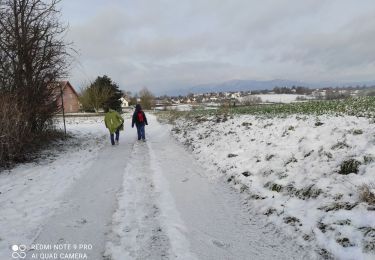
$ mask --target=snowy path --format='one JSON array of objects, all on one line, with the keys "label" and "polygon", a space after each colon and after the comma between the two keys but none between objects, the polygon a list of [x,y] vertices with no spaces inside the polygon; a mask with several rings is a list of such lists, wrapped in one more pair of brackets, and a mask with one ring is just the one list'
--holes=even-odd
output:
[{"label": "snowy path", "polygon": [[30,257],[31,253],[50,252],[66,253],[77,252],[86,253],[90,259],[231,259],[309,259],[309,252],[305,252],[292,241],[287,239],[270,227],[265,228],[261,221],[254,219],[242,201],[241,195],[229,188],[223,181],[209,178],[209,173],[179,144],[171,137],[167,126],[159,124],[154,116],[149,115],[150,126],[146,130],[147,143],[135,141],[135,129],[122,135],[120,145],[115,147],[106,144],[96,157],[88,159],[93,161],[66,191],[61,198],[60,206],[54,209],[54,213],[47,215],[43,225],[32,244],[52,244],[91,244],[93,249],[70,250],[30,250],[26,259],[42,259]]},{"label": "snowy path", "polygon": [[129,259],[282,259],[309,259],[309,252],[303,252],[294,243],[275,233],[272,228],[265,228],[258,221],[249,219],[251,215],[241,203],[241,196],[227,187],[220,181],[210,180],[206,172],[184,148],[172,139],[166,126],[162,126],[152,117],[148,133],[148,143],[136,143],[129,163],[124,176],[124,187],[119,202],[119,207],[114,217],[113,224],[112,240],[107,245],[107,254],[111,255],[113,259],[123,259],[124,255]]},{"label": "snowy path", "polygon": [[[87,251],[89,254],[89,259],[101,259],[103,253],[106,236],[104,235],[108,232],[113,212],[116,208],[116,193],[120,190],[123,176],[123,170],[126,166],[128,156],[131,151],[131,144],[127,143],[130,138],[128,137],[122,140],[121,146],[112,147],[108,145],[102,149],[92,165],[87,171],[85,175],[77,181],[65,195],[62,203],[62,207],[58,209],[54,216],[48,220],[44,228],[34,243],[43,244],[92,244],[92,250]],[[58,252],[65,252],[63,249]]]},{"label": "snowy path", "polygon": [[300,259],[304,252],[298,252],[296,245],[289,241],[285,241],[271,230],[265,230],[259,222],[250,219],[251,215],[241,203],[243,199],[238,193],[232,190],[219,180],[210,180],[206,171],[193,157],[178,144],[170,139],[169,133],[159,126],[160,129],[154,129],[157,139],[148,147],[161,147],[157,149],[158,156],[156,159],[160,166],[160,170],[169,183],[170,192],[173,196],[177,209],[185,224],[186,235],[190,243],[192,252],[200,259]]}]

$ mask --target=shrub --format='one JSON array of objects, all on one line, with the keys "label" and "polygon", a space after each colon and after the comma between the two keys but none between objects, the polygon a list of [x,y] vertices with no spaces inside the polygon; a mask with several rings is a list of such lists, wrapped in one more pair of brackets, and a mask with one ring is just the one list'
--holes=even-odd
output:
[{"label": "shrub", "polygon": [[284,222],[285,223],[293,226],[297,226],[295,225],[301,222],[300,221],[298,218],[292,216],[288,216],[283,218]]},{"label": "shrub", "polygon": [[269,189],[269,190],[277,192],[281,192],[283,190],[283,186],[279,184],[270,182],[267,182],[264,186],[264,187]]},{"label": "shrub", "polygon": [[352,133],[354,134],[352,135],[359,135],[363,134],[363,130],[359,129],[355,129],[355,131],[354,129]]},{"label": "shrub", "polygon": [[350,159],[345,161],[341,164],[339,174],[346,175],[353,173],[357,174],[359,169],[358,169],[361,164],[360,162],[354,159]]},{"label": "shrub", "polygon": [[374,156],[370,155],[366,155],[363,157],[364,163],[365,164],[369,164],[375,161],[375,160]]},{"label": "shrub", "polygon": [[248,122],[243,122],[242,125],[243,126],[247,127],[252,126],[252,123]]},{"label": "shrub", "polygon": [[346,210],[351,210],[358,205],[358,203],[342,202],[336,202],[323,206],[322,206],[317,209],[321,210],[324,210],[325,212],[336,211],[343,209]]},{"label": "shrub", "polygon": [[258,104],[262,102],[262,99],[261,98],[257,96],[250,95],[245,97],[242,100],[242,104],[246,106],[250,106],[256,104]]},{"label": "shrub", "polygon": [[14,98],[12,95],[3,93],[0,97],[0,167],[6,166],[11,161],[18,161],[22,160],[21,156],[24,148],[27,144],[31,137],[31,132],[26,120],[22,112],[22,108],[14,102]]},{"label": "shrub", "polygon": [[341,141],[337,143],[331,147],[332,150],[336,150],[340,149],[349,148],[350,146],[344,142],[341,142]]},{"label": "shrub", "polygon": [[26,161],[32,159],[32,155],[36,155],[36,151],[40,150],[45,145],[51,141],[56,140],[62,137],[62,133],[55,130],[51,121],[44,123],[44,127],[38,131],[33,131],[32,124],[29,123],[28,118],[28,114],[24,112],[24,106],[14,101],[15,100],[14,95],[3,93],[0,96],[0,169],[6,167],[10,167],[12,164]]},{"label": "shrub", "polygon": [[343,247],[348,247],[353,246],[353,245],[350,240],[346,237],[342,238],[338,238],[337,237],[336,242],[339,244]]},{"label": "shrub", "polygon": [[291,163],[295,163],[299,161],[293,156],[285,163],[285,167],[286,166]]}]

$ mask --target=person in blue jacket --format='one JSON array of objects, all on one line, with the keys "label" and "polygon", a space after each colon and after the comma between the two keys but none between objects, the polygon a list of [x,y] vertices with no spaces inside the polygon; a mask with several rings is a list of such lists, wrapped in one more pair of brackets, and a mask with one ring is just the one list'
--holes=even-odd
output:
[{"label": "person in blue jacket", "polygon": [[144,112],[143,111],[140,104],[137,104],[132,119],[132,128],[134,127],[134,123],[136,125],[137,129],[138,136],[138,140],[142,140],[141,139],[145,141],[145,125],[148,125],[147,119]]}]

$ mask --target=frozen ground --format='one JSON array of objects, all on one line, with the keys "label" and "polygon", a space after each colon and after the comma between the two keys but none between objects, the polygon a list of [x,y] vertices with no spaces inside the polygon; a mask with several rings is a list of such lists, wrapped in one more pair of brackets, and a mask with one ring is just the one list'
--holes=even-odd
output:
[{"label": "frozen ground", "polygon": [[[258,217],[281,228],[293,236],[299,244],[315,245],[321,257],[335,257],[341,259],[375,259],[375,192],[374,188],[375,172],[375,130],[373,121],[365,118],[322,116],[295,116],[270,118],[243,115],[230,118],[225,116],[198,116],[194,118],[177,120],[173,131],[178,140],[188,146],[202,164],[220,176],[226,176],[228,182],[248,196],[249,203]],[[367,185],[368,193],[364,193],[365,189],[363,185]]]},{"label": "frozen ground", "polygon": [[[292,239],[281,233],[279,229],[266,223],[263,219],[257,217],[240,194],[223,183],[221,178],[211,178],[218,173],[206,170],[192,155],[170,137],[168,127],[158,123],[153,116],[149,115],[150,126],[146,130],[148,141],[144,143],[135,140],[135,130],[129,128],[129,118],[121,139],[120,145],[113,147],[109,145],[108,137],[101,118],[69,118],[67,127],[76,137],[73,142],[79,141],[65,150],[51,151],[56,157],[47,157],[39,162],[19,166],[11,171],[0,173],[0,259],[11,259],[12,250],[11,245],[23,244],[35,250],[28,250],[26,259],[40,259],[58,253],[56,260],[75,252],[74,259],[83,259],[85,253],[89,259],[288,259],[313,258],[313,253],[306,248],[302,248]],[[62,248],[58,249],[40,248],[44,245],[72,246],[84,244],[86,248]]]}]

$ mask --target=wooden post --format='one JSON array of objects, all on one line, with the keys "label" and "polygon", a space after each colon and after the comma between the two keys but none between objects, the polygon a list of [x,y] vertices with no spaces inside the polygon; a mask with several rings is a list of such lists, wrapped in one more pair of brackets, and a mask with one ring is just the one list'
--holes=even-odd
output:
[{"label": "wooden post", "polygon": [[60,85],[60,90],[61,100],[62,110],[63,116],[64,132],[64,136],[66,140],[66,128],[65,115],[64,106],[63,91],[61,84]]}]

